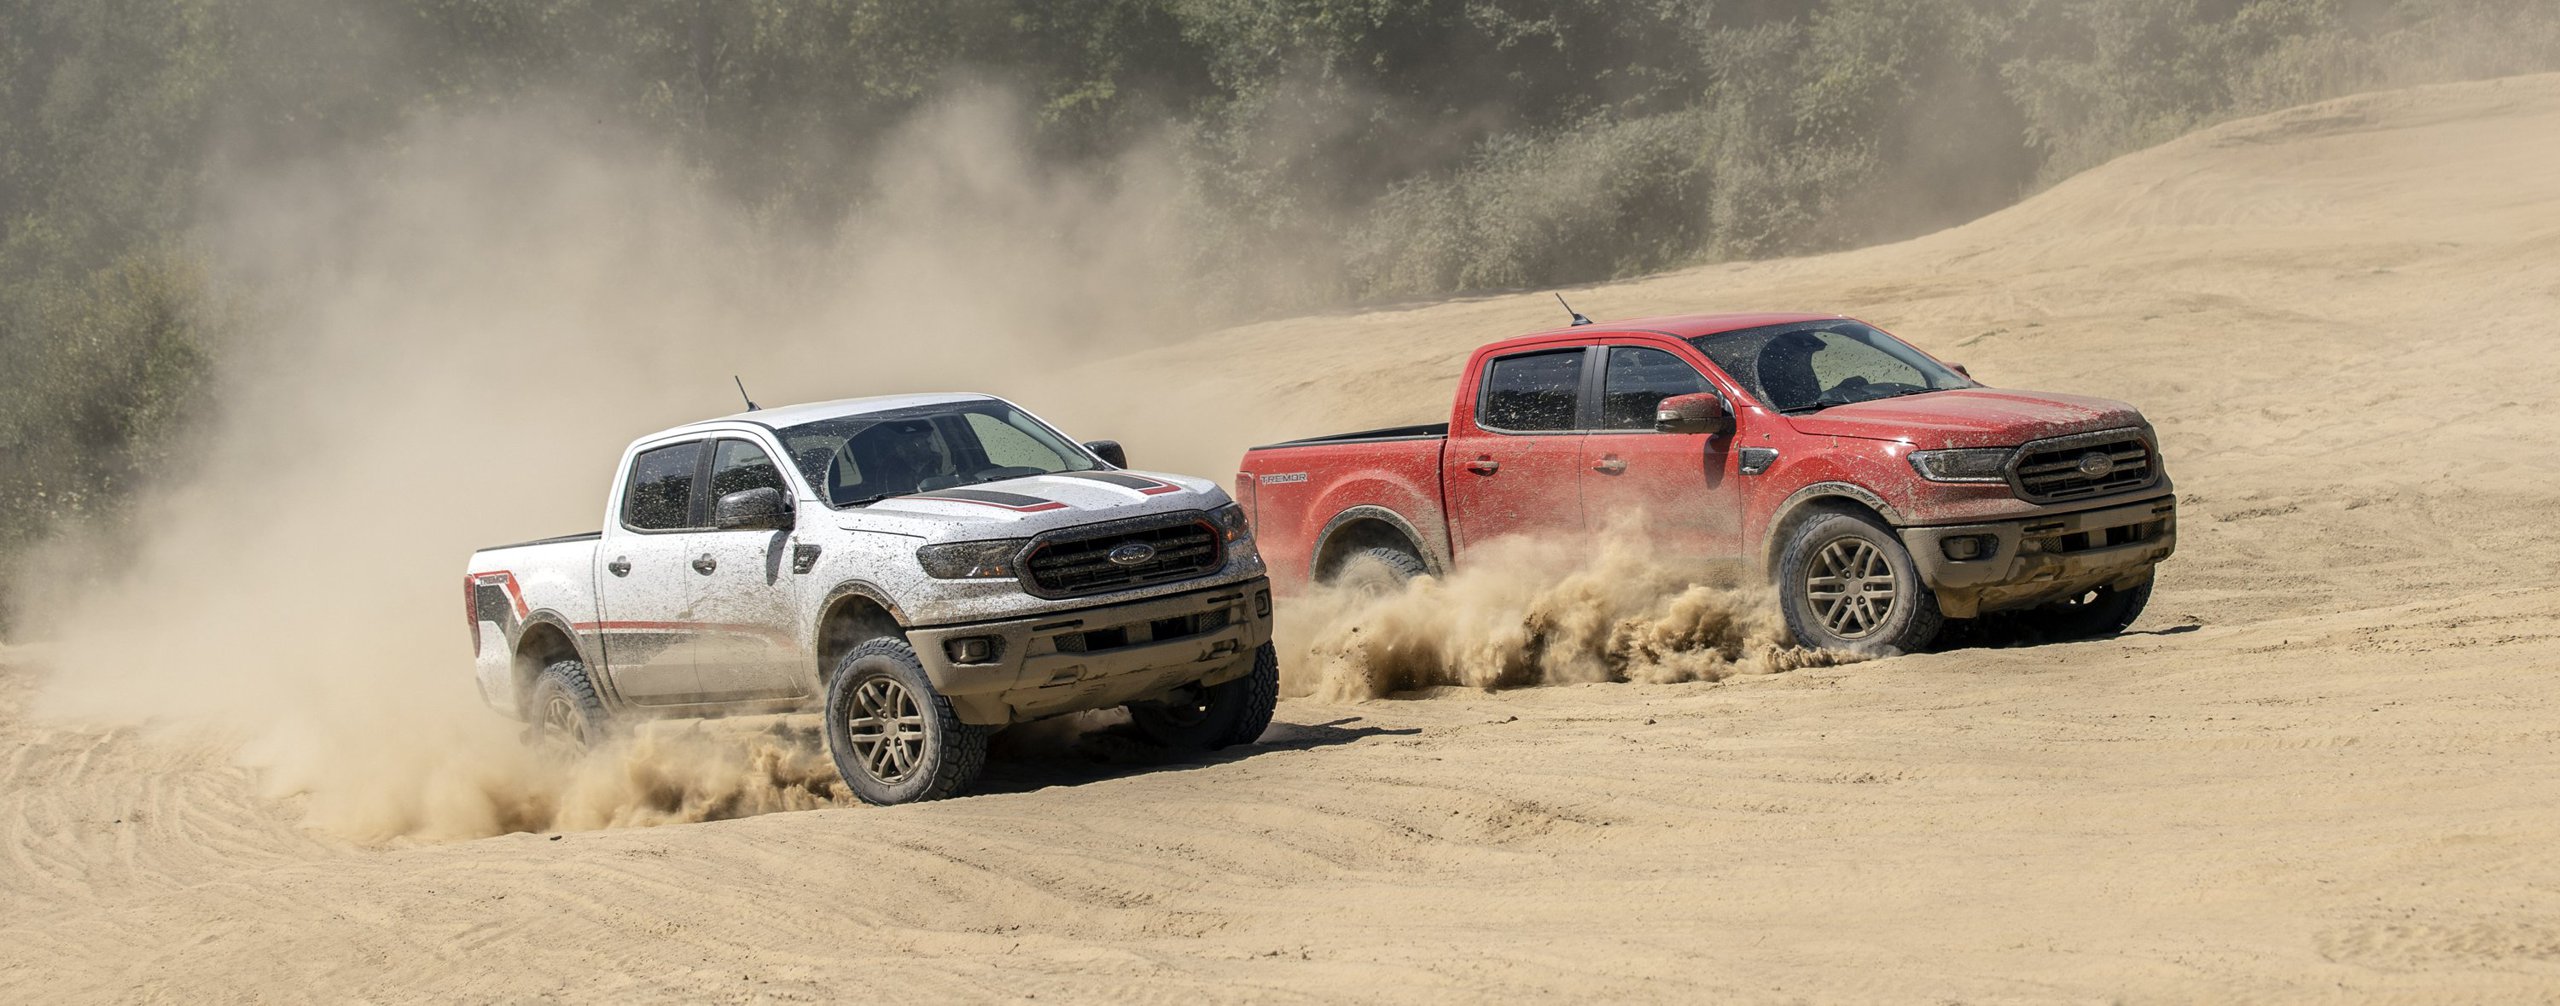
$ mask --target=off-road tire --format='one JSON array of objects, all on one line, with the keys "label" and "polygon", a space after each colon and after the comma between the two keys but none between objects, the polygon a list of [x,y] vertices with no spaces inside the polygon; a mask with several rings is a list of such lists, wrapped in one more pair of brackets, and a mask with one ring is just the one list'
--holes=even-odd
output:
[{"label": "off-road tire", "polygon": [[2040,606],[2018,614],[2018,620],[2045,641],[2060,641],[2090,639],[2116,635],[2128,628],[2143,612],[2152,590],[2153,578],[2146,575],[2138,585],[2122,590],[2103,586],[2073,599]]},{"label": "off-road tire", "polygon": [[[1835,513],[1814,517],[1798,527],[1787,542],[1779,564],[1778,585],[1784,618],[1795,639],[1803,646],[1885,656],[1921,650],[1936,638],[1944,620],[1936,601],[1907,550],[1887,526],[1862,515]],[[1879,612],[1874,601],[1879,593],[1890,593],[1889,604]],[[1881,591],[1866,586],[1879,580],[1887,581]],[[1827,606],[1816,593],[1838,598]],[[1831,580],[1829,585],[1812,583],[1817,578]],[[1855,575],[1841,577],[1844,565]]]},{"label": "off-road tire", "polygon": [[546,746],[555,745],[572,752],[584,752],[609,738],[613,724],[581,659],[569,658],[550,663],[538,674],[527,694],[525,713],[529,741]]},{"label": "off-road tire", "polygon": [[[830,675],[824,710],[826,738],[840,777],[858,798],[874,805],[892,805],[953,796],[973,781],[984,767],[990,730],[962,723],[948,700],[934,689],[912,646],[902,639],[882,638],[862,643],[846,655]],[[855,719],[862,719],[865,728],[857,735]]]},{"label": "off-road tire", "polygon": [[1377,546],[1354,552],[1337,563],[1327,580],[1330,585],[1350,590],[1367,598],[1381,598],[1401,593],[1409,581],[1428,574],[1428,568],[1419,557],[1393,547]]},{"label": "off-road tire", "polygon": [[1152,742],[1178,750],[1213,750],[1254,742],[1268,727],[1277,705],[1279,681],[1276,647],[1268,642],[1256,650],[1253,669],[1244,676],[1208,688],[1186,687],[1172,699],[1129,704],[1132,724]]}]

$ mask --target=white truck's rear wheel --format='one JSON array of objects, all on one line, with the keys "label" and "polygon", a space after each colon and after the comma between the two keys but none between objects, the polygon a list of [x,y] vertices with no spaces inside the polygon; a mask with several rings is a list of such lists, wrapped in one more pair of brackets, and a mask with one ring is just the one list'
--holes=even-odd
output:
[{"label": "white truck's rear wheel", "polygon": [[841,777],[858,798],[873,804],[897,804],[952,796],[974,780],[984,766],[989,731],[961,723],[947,699],[934,689],[912,647],[905,640],[883,638],[863,643],[847,654],[831,676],[827,693],[825,726],[832,758]]},{"label": "white truck's rear wheel", "polygon": [[1242,677],[1209,687],[1188,686],[1171,699],[1129,705],[1132,722],[1150,741],[1178,750],[1211,750],[1255,742],[1268,727],[1277,704],[1278,682],[1276,647],[1266,642],[1256,651],[1253,670]]},{"label": "white truck's rear wheel", "polygon": [[1836,513],[1815,517],[1798,527],[1788,543],[1780,561],[1779,584],[1785,621],[1800,645],[1881,655],[1916,651],[1930,644],[1944,622],[1933,593],[1922,580],[1907,550],[1891,531],[1875,521],[1856,515]]},{"label": "white truck's rear wheel", "polygon": [[570,658],[552,662],[540,672],[526,699],[526,717],[534,742],[581,753],[605,741],[612,724],[581,659]]}]

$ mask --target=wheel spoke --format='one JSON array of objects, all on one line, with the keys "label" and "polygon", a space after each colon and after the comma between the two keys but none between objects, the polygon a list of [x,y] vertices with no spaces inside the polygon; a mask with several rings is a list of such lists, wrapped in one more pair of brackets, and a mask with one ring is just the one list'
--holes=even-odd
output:
[{"label": "wheel spoke", "polygon": [[845,721],[853,754],[868,775],[880,783],[894,785],[904,780],[922,760],[927,734],[924,717],[915,695],[897,681],[876,677],[857,686],[846,710]]}]

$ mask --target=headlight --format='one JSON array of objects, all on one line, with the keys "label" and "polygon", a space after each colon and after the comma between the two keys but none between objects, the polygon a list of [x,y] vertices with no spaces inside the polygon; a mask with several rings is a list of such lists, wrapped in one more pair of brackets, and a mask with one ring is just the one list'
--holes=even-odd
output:
[{"label": "headlight", "polygon": [[1911,466],[1923,479],[1941,482],[2005,482],[2007,468],[2015,452],[2010,448],[1989,448],[1985,449],[1959,449],[1913,452],[1908,459]]},{"label": "headlight", "polygon": [[1230,547],[1250,543],[1252,534],[1245,512],[1240,504],[1230,504],[1209,512],[1210,521],[1218,530],[1224,542]]},{"label": "headlight", "polygon": [[1007,578],[1016,576],[1015,561],[1026,543],[1023,538],[928,545],[917,549],[917,557],[924,570],[933,577],[948,579],[979,578]]}]

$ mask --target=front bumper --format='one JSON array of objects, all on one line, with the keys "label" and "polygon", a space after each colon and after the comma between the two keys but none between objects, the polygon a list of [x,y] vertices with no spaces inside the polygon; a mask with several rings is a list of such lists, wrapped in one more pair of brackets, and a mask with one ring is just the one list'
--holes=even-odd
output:
[{"label": "front bumper", "polygon": [[[1935,592],[1943,615],[1967,619],[1983,613],[2031,607],[2067,598],[2101,586],[2131,587],[2150,575],[2151,568],[2174,552],[2176,535],[2175,495],[2162,495],[2132,503],[2068,513],[2030,516],[1990,523],[1902,528],[1898,530],[1923,579]],[[1949,542],[1971,538],[1980,554],[1963,560],[1950,557]]]},{"label": "front bumper", "polygon": [[[1000,725],[1077,711],[1106,708],[1160,696],[1190,683],[1218,684],[1251,671],[1256,650],[1271,639],[1271,594],[1267,577],[1254,577],[1182,593],[1004,620],[912,629],[907,634],[932,683],[951,702],[963,723]],[[963,663],[957,657],[971,639],[986,640],[993,653],[985,660]]]}]

